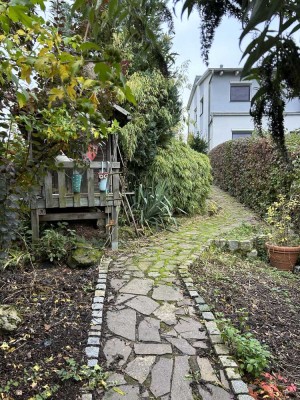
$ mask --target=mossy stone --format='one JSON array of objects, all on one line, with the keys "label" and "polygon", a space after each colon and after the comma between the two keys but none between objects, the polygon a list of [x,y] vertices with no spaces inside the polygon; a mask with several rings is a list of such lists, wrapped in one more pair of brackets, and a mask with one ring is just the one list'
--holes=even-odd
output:
[{"label": "mossy stone", "polygon": [[0,305],[0,331],[7,332],[14,332],[18,327],[21,322],[22,321],[18,311],[17,310],[14,306],[8,305]]},{"label": "mossy stone", "polygon": [[99,264],[101,258],[103,254],[103,251],[96,249],[89,245],[85,243],[78,243],[76,249],[72,252],[67,261],[68,266],[71,268],[87,268]]}]

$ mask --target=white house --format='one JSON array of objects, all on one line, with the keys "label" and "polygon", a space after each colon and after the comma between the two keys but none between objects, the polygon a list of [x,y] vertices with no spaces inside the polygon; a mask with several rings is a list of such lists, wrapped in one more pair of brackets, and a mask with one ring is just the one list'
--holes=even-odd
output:
[{"label": "white house", "polygon": [[[241,81],[240,75],[242,70],[241,68],[223,68],[221,65],[220,68],[210,68],[201,76],[196,76],[189,99],[187,107],[189,119],[189,133],[197,134],[199,132],[204,139],[209,142],[209,151],[219,144],[232,139],[251,135],[254,128],[254,124],[249,112],[251,99],[259,87],[257,81]],[[285,112],[285,128],[290,131],[300,127],[300,99],[297,98],[287,102]],[[266,128],[268,124],[264,121]]]}]

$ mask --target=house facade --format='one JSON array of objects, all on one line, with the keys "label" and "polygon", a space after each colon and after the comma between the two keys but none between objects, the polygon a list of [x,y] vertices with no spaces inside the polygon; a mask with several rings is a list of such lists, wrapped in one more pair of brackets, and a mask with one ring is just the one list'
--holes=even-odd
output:
[{"label": "house facade", "polygon": [[[258,89],[258,84],[255,80],[249,81],[241,81],[241,68],[223,68],[221,65],[220,68],[210,68],[201,76],[196,76],[191,92],[187,106],[189,122],[189,132],[195,135],[199,132],[201,136],[208,142],[210,150],[221,143],[237,138],[250,136],[254,129],[253,119],[250,115],[250,110],[251,100]],[[290,131],[300,127],[300,99],[297,98],[287,102],[285,112],[285,128]],[[263,121],[264,128],[267,128],[267,121]]]}]

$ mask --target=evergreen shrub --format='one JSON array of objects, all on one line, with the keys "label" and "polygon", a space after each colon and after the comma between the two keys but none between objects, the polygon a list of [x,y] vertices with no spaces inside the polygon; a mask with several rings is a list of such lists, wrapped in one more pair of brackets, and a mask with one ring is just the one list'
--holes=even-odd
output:
[{"label": "evergreen shrub", "polygon": [[189,214],[197,213],[202,211],[205,205],[205,201],[209,193],[212,179],[210,163],[208,157],[193,150],[187,145],[179,140],[173,139],[166,148],[160,148],[144,180],[158,185],[165,180],[168,197],[174,209],[179,209]]},{"label": "evergreen shrub", "polygon": [[235,140],[223,143],[213,149],[209,155],[212,167],[214,182],[221,188],[227,191],[244,204],[255,210],[258,214],[265,215],[267,209],[273,202],[277,200],[279,194],[288,194],[292,190],[300,190],[300,135],[295,133],[288,135],[286,141],[294,169],[291,170],[276,149],[270,138],[259,138],[255,137]]}]

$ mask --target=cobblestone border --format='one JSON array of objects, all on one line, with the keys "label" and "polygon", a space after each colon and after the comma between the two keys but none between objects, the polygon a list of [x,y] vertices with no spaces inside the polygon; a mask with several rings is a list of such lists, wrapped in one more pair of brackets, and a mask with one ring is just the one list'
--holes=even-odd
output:
[{"label": "cobblestone border", "polygon": [[[92,319],[90,327],[88,334],[88,338],[87,345],[85,348],[85,354],[87,358],[87,365],[90,367],[94,367],[98,362],[99,353],[101,345],[101,337],[103,317],[103,311],[104,301],[106,293],[107,283],[107,279],[109,266],[112,261],[112,258],[103,258],[100,262],[98,269],[98,275],[96,287],[93,299],[92,308]],[[87,392],[82,392],[81,400],[92,400],[93,397],[91,393]]]},{"label": "cobblestone border", "polygon": [[200,257],[202,252],[206,250],[210,246],[203,246],[201,251],[196,253],[189,259],[179,266],[179,272],[186,289],[190,296],[194,301],[197,309],[205,322],[205,324],[209,338],[220,363],[224,369],[227,378],[230,384],[232,391],[236,395],[238,400],[254,400],[249,394],[248,387],[242,379],[238,371],[238,366],[234,360],[230,355],[229,348],[225,345],[215,321],[215,316],[211,311],[209,306],[197,291],[194,285],[192,277],[188,270]]}]

